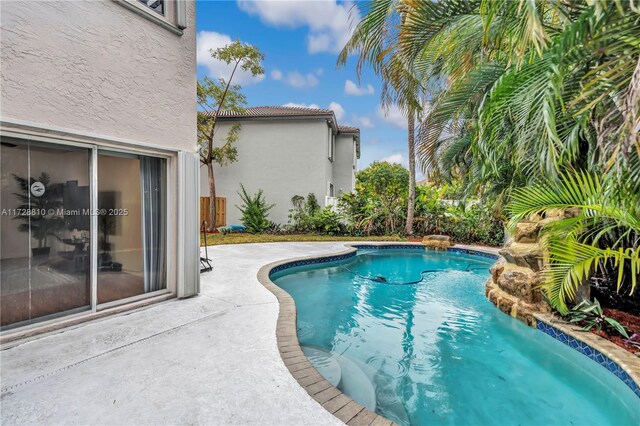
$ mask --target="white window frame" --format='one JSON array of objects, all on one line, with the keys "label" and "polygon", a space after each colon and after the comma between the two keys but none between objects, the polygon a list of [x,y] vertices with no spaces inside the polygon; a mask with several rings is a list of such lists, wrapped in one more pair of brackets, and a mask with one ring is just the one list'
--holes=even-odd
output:
[{"label": "white window frame", "polygon": [[334,161],[335,151],[335,136],[330,126],[328,128],[328,135],[329,133],[328,142],[328,159],[331,163],[332,162]]},{"label": "white window frame", "polygon": [[[126,8],[144,18],[164,28],[177,35],[183,35],[183,29],[186,28],[186,0],[165,0],[164,5],[164,15],[160,15],[159,13],[144,5],[136,0],[112,0],[116,3]],[[170,7],[175,4],[175,10],[171,14]],[[170,20],[171,16],[175,20],[175,24]]]}]

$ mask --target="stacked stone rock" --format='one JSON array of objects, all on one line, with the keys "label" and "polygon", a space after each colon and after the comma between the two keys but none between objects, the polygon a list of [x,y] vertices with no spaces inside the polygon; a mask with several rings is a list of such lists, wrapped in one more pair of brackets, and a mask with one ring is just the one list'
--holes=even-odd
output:
[{"label": "stacked stone rock", "polygon": [[430,235],[424,237],[422,243],[424,245],[428,248],[435,250],[446,250],[450,247],[454,245],[451,241],[450,236],[442,235]]},{"label": "stacked stone rock", "polygon": [[539,215],[532,215],[526,220],[519,222],[516,226],[514,238],[509,241],[499,253],[503,257],[491,267],[491,277],[486,284],[486,295],[488,299],[504,312],[531,326],[536,326],[536,321],[533,315],[534,312],[550,312],[549,307],[539,286],[542,282],[541,272],[545,264],[545,256],[539,240],[541,229],[550,222],[575,215],[576,211],[564,211],[554,209],[546,212],[544,218]]}]

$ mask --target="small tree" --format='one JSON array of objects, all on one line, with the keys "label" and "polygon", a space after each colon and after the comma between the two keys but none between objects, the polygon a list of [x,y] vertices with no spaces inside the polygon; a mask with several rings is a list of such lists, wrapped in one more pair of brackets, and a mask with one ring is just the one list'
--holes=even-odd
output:
[{"label": "small tree", "polygon": [[236,40],[230,44],[220,48],[209,50],[212,58],[234,65],[228,80],[222,78],[216,81],[206,77],[199,81],[197,85],[197,100],[200,108],[197,121],[198,139],[201,163],[207,167],[210,199],[210,219],[209,230],[213,230],[215,226],[216,209],[215,204],[216,193],[214,171],[213,167],[214,163],[223,166],[237,161],[237,151],[233,144],[237,141],[241,125],[235,122],[229,130],[221,146],[214,146],[217,120],[221,110],[229,110],[242,113],[246,104],[246,98],[241,92],[241,85],[231,85],[234,75],[238,69],[250,72],[253,77],[264,73],[261,63],[265,56],[256,47]]},{"label": "small tree", "polygon": [[268,212],[276,205],[267,203],[263,195],[263,191],[259,190],[254,196],[249,195],[242,184],[240,186],[241,190],[238,194],[243,202],[242,206],[235,206],[242,212],[242,222],[248,233],[260,233],[269,228],[270,222],[268,219]]},{"label": "small tree", "polygon": [[388,235],[401,232],[404,226],[403,215],[408,194],[409,172],[399,164],[391,164],[387,162],[374,162],[368,167],[356,173],[356,184],[355,193],[342,195],[340,200],[341,208],[356,229],[369,235],[373,232]]}]

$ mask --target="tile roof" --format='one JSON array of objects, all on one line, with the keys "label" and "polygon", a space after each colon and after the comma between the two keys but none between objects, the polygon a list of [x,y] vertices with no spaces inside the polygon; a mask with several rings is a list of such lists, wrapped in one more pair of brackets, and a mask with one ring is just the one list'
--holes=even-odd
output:
[{"label": "tile roof", "polygon": [[359,132],[360,130],[359,128],[351,126],[342,125],[338,125],[338,130],[339,132],[352,133]]},{"label": "tile roof", "polygon": [[281,106],[259,106],[246,108],[244,112],[240,113],[227,110],[220,111],[219,117],[271,117],[294,116],[322,116],[333,115],[333,111],[328,109],[311,108],[303,107]]},{"label": "tile roof", "polygon": [[[246,108],[244,112],[240,113],[235,111],[225,110],[220,111],[219,118],[246,118],[257,117],[261,118],[276,117],[307,117],[311,116],[326,117],[330,117],[335,124],[336,121],[334,111],[328,109],[288,106],[258,106]],[[360,129],[355,127],[349,126],[337,125],[338,132],[353,133],[359,133]]]}]

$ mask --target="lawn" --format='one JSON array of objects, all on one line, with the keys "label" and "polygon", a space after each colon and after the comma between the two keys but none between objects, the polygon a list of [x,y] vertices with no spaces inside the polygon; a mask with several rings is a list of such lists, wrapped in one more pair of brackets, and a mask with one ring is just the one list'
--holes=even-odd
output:
[{"label": "lawn", "polygon": [[[342,236],[317,235],[309,234],[296,234],[282,235],[260,234],[239,233],[227,234],[216,233],[207,235],[207,242],[208,246],[215,245],[252,243],[281,242],[289,242],[344,241],[407,241],[407,239],[399,236],[376,236],[364,237]],[[201,246],[204,246],[204,239],[201,235]]]}]

